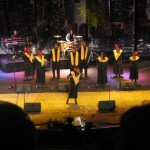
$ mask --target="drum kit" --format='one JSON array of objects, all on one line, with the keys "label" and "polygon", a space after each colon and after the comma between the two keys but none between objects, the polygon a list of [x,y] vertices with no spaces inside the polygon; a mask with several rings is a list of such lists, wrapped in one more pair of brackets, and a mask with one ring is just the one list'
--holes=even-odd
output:
[{"label": "drum kit", "polygon": [[63,37],[60,35],[54,35],[54,38],[58,38],[56,39]]},{"label": "drum kit", "polygon": [[82,39],[82,36],[81,35],[77,35],[76,38]]},{"label": "drum kit", "polygon": [[[71,52],[71,48],[73,47],[77,47],[78,45],[78,43],[73,41],[69,42],[67,42],[63,40],[58,40],[59,39],[63,36],[60,35],[54,35],[54,38],[58,39],[57,40],[57,43],[61,44],[60,45],[61,51],[63,52],[63,56],[67,56],[67,58],[70,52]],[[81,41],[82,40],[82,36],[78,35],[76,36],[77,40],[77,41]]]}]

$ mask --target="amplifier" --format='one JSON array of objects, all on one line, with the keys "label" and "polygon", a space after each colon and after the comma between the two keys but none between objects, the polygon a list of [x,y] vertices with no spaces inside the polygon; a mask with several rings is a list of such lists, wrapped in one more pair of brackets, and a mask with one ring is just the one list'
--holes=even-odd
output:
[{"label": "amplifier", "polygon": [[39,102],[35,102],[37,103],[24,103],[24,111],[28,113],[37,113],[41,112],[41,103]]},{"label": "amplifier", "polygon": [[110,112],[114,112],[115,110],[115,106],[116,108],[115,104],[115,100],[109,100],[105,101],[99,101],[98,106],[99,111],[105,113]]},{"label": "amplifier", "polygon": [[17,84],[16,88],[16,92],[19,93],[30,93],[31,91],[31,84]]},{"label": "amplifier", "polygon": [[58,83],[58,92],[68,92],[69,90],[69,81],[67,80],[59,80]]},{"label": "amplifier", "polygon": [[125,81],[120,81],[119,89],[120,88],[122,90],[134,90],[135,88],[135,83],[133,81],[127,80],[123,80]]}]

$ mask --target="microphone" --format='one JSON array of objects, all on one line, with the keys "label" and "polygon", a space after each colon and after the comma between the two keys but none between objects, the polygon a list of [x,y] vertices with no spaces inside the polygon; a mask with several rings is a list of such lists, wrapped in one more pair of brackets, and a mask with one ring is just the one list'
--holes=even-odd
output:
[{"label": "microphone", "polygon": [[15,55],[11,57],[13,58],[11,59],[15,59],[17,56],[17,55]]}]

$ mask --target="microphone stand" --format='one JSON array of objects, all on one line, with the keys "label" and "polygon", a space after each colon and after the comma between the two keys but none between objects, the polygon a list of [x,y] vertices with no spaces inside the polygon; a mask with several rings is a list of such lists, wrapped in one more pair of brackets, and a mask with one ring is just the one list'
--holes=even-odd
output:
[{"label": "microphone stand", "polygon": [[111,77],[111,73],[110,71],[109,83],[109,102],[110,100],[110,85]]},{"label": "microphone stand", "polygon": [[93,48],[90,53],[90,55],[87,62],[89,63],[89,62],[91,58],[93,62],[94,61],[94,57],[93,59],[95,53],[96,56],[100,56],[95,52],[94,52]]},{"label": "microphone stand", "polygon": [[16,61],[15,60],[17,56],[15,55],[11,58],[13,61],[13,67],[14,79],[14,86],[10,85],[9,84],[8,89],[15,88],[16,88],[16,77],[15,70],[16,72],[15,67],[15,63]]}]

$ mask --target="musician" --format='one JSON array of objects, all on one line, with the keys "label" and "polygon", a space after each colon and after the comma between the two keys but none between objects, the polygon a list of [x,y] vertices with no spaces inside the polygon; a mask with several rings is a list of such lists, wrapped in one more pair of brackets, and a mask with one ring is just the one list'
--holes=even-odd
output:
[{"label": "musician", "polygon": [[82,77],[82,72],[84,68],[85,74],[85,78],[89,77],[87,75],[88,62],[87,64],[87,62],[89,50],[87,46],[87,45],[86,41],[83,41],[81,46],[79,50],[79,66],[81,74]]},{"label": "musician", "polygon": [[11,36],[12,39],[19,38],[18,33],[18,31],[16,30],[14,30],[12,35]]},{"label": "musician", "polygon": [[74,67],[72,71],[71,71],[69,76],[68,77],[70,81],[69,87],[69,91],[68,98],[66,102],[67,105],[69,101],[69,98],[74,98],[75,100],[75,104],[77,104],[78,93],[77,95],[78,89],[79,81],[81,74],[79,68],[75,67],[75,69]]},{"label": "musician", "polygon": [[139,58],[138,53],[139,52],[135,51],[131,54],[133,55],[129,57],[130,63],[130,74],[129,78],[133,81],[134,79],[135,84],[137,82],[138,78],[138,64]]},{"label": "musician", "polygon": [[97,78],[97,82],[96,87],[100,87],[98,86],[103,85],[107,83],[108,82],[107,73],[108,58],[109,57],[106,57],[104,52],[101,52],[100,56],[97,58],[97,67],[98,71]]},{"label": "musician", "polygon": [[28,47],[24,49],[24,52],[22,57],[24,61],[25,71],[25,76],[24,81],[28,81],[30,78],[30,76],[32,80],[34,76],[34,55],[30,48]]},{"label": "musician", "polygon": [[115,47],[114,51],[113,49],[114,61],[113,72],[115,75],[115,77],[121,77],[121,74],[123,74],[123,62],[122,64],[123,56],[123,50],[121,50],[119,45],[117,44],[114,45]]},{"label": "musician", "polygon": [[74,70],[72,69],[79,66],[79,54],[77,50],[76,51],[76,47],[72,47],[71,50],[71,52],[69,54],[70,66],[70,70]]},{"label": "musician", "polygon": [[16,44],[12,46],[13,52],[13,53],[17,55],[17,52],[20,51],[21,51],[21,56],[23,53],[23,46],[22,48],[20,44],[19,46],[19,42],[18,44],[17,41],[14,41],[20,39],[20,35],[19,37],[18,32],[17,30],[14,30],[12,35],[11,36],[12,41],[17,42],[15,43]]},{"label": "musician", "polygon": [[45,84],[45,65],[47,61],[42,53],[42,51],[41,50],[37,50],[37,56],[35,58],[35,63],[36,77],[36,88],[41,87],[42,87],[43,84]]},{"label": "musician", "polygon": [[73,42],[76,43],[76,37],[73,31],[74,30],[70,30],[70,32],[66,35],[66,39],[67,43]]},{"label": "musician", "polygon": [[56,78],[55,74],[55,70],[57,70],[57,79],[61,78],[60,77],[60,61],[61,51],[59,47],[58,49],[58,44],[56,43],[55,42],[54,47],[51,51],[51,53],[50,57],[51,55],[52,65],[53,79]]}]

